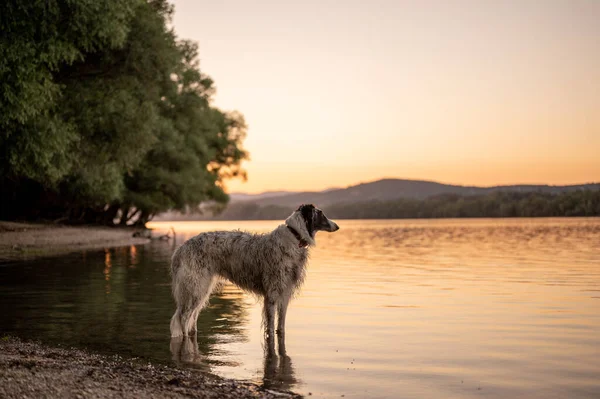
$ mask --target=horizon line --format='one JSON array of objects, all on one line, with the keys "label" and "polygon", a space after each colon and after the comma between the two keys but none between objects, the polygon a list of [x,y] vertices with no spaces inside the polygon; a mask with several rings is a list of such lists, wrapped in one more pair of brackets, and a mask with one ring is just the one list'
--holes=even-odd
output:
[{"label": "horizon line", "polygon": [[521,186],[537,186],[560,187],[576,186],[594,184],[600,184],[600,181],[592,181],[579,183],[559,184],[537,183],[516,183],[506,184],[478,185],[442,182],[433,180],[423,179],[417,179],[394,177],[383,177],[367,181],[362,181],[345,186],[340,187],[332,186],[323,189],[307,190],[300,190],[300,191],[285,189],[273,189],[254,193],[250,192],[235,191],[233,192],[227,192],[228,195],[261,195],[278,192],[293,193],[318,193],[326,191],[341,190],[360,185],[373,183],[386,180],[396,180],[431,183],[454,186],[467,187],[487,188],[498,187]]}]

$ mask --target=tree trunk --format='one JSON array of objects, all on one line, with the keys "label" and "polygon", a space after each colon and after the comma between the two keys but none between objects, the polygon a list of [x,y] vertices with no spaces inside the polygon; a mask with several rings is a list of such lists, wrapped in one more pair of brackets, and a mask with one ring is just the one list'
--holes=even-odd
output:
[{"label": "tree trunk", "polygon": [[133,218],[141,212],[141,209],[136,209],[135,211],[130,214],[127,218],[127,222],[131,221]]},{"label": "tree trunk", "polygon": [[108,207],[108,209],[104,212],[104,216],[103,218],[104,224],[111,226],[113,226],[115,217],[116,217],[119,210],[120,206],[119,204],[113,204]]},{"label": "tree trunk", "polygon": [[129,220],[128,213],[129,215],[130,207],[128,206],[121,208],[121,216],[119,224],[122,226],[124,226],[126,225],[128,220]]},{"label": "tree trunk", "polygon": [[141,211],[140,215],[135,224],[137,226],[143,227],[147,223],[149,216],[150,218],[150,214],[149,212],[144,210],[145,211]]}]

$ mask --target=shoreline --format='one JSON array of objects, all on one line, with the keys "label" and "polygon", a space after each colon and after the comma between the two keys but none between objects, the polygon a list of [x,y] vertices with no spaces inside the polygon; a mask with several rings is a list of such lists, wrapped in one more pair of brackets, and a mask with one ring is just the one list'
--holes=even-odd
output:
[{"label": "shoreline", "polygon": [[147,244],[151,240],[147,238],[140,238],[132,236],[136,229],[128,227],[80,226],[70,226],[35,223],[24,223],[0,221],[0,262],[20,261],[66,254],[84,250]]},{"label": "shoreline", "polygon": [[115,356],[105,356],[74,348],[48,346],[37,342],[29,342],[13,337],[5,336],[0,339],[0,397],[7,398],[42,397],[79,398],[217,398],[299,398],[303,396],[287,391],[278,391],[265,389],[253,383],[222,378],[195,370],[183,369]]},{"label": "shoreline", "polygon": [[[250,398],[301,398],[302,396],[288,391],[270,390],[250,382],[224,378],[198,370],[169,366],[116,355],[111,356],[62,345],[47,344],[11,336],[1,336],[0,341],[0,398],[46,397],[53,398],[203,398],[217,399]],[[15,263],[40,258],[57,256],[79,251],[147,244],[152,239],[132,237],[133,233],[141,229],[97,226],[67,226],[46,224],[20,223],[0,221],[0,263]]]}]

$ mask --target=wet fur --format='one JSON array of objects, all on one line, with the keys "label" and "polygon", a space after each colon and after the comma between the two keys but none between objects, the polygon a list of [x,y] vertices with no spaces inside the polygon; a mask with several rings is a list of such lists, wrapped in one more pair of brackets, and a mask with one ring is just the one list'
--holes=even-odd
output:
[{"label": "wet fur", "polygon": [[[243,289],[264,298],[263,317],[268,337],[273,337],[275,313],[278,314],[278,333],[283,335],[285,328],[285,317],[289,301],[304,281],[310,246],[315,245],[314,235],[319,228],[334,231],[338,229],[337,225],[326,218],[321,211],[311,205],[303,205],[296,211],[281,225],[268,234],[255,234],[239,231],[223,231],[204,233],[197,235],[186,242],[173,254],[171,266],[173,294],[177,308],[171,320],[170,328],[172,337],[187,336],[195,334],[198,316],[219,280],[226,279]],[[294,229],[306,243],[307,247],[300,247],[298,238],[291,232],[288,226]]]}]

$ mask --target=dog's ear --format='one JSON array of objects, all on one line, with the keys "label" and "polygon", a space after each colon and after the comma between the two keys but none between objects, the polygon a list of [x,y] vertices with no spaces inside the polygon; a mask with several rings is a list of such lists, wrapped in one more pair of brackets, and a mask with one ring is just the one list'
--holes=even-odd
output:
[{"label": "dog's ear", "polygon": [[310,236],[313,237],[314,235],[314,218],[313,216],[315,207],[311,204],[304,204],[299,207],[297,211],[300,212],[305,222],[307,230]]}]

